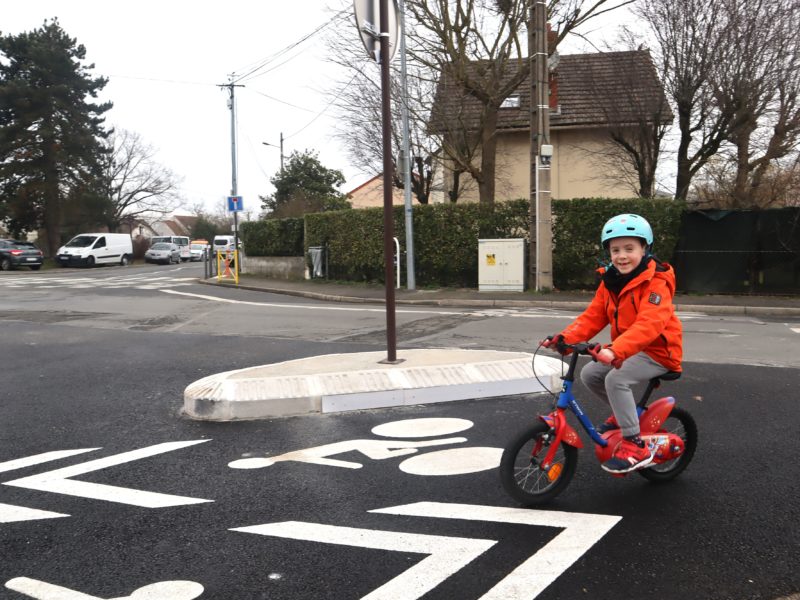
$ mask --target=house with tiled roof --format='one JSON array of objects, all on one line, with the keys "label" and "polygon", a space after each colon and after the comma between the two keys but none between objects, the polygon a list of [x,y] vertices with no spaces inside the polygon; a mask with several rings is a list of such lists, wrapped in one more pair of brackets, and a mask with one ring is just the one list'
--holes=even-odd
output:
[{"label": "house with tiled roof", "polygon": [[171,236],[175,235],[182,236],[191,236],[192,231],[198,219],[198,216],[180,215],[174,215],[152,223],[151,228],[155,236]]},{"label": "house with tiled roof", "polygon": [[[384,197],[383,174],[381,173],[373,177],[345,194],[353,209],[376,207],[383,207],[384,203]],[[393,186],[392,191],[393,205],[404,205],[404,191]]]},{"label": "house with tiled roof", "polygon": [[[612,131],[639,127],[643,124],[669,124],[673,118],[649,52],[645,50],[593,53],[560,56],[550,78],[550,142],[554,149],[551,167],[551,192],[553,198],[597,197],[626,198],[634,195],[636,172],[610,157],[620,154],[609,137]],[[497,124],[497,157],[496,200],[528,198],[530,186],[530,85],[527,77],[500,108]],[[477,99],[463,93],[454,82],[443,76],[438,85],[429,130],[444,136],[457,127],[476,130],[480,122],[481,106]],[[441,197],[447,198],[447,183],[451,181],[452,166],[445,161],[443,165]],[[459,197],[459,201],[477,201],[478,193],[474,186]]]}]

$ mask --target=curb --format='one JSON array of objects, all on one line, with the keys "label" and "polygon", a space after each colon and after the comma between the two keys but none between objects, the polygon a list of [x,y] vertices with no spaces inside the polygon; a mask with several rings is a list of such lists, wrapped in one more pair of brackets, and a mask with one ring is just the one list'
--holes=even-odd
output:
[{"label": "curb", "polygon": [[[587,302],[571,301],[473,299],[462,299],[445,298],[441,299],[423,299],[419,300],[395,299],[395,303],[412,306],[471,307],[516,308],[541,308],[575,310],[582,310],[587,306]],[[768,317],[787,316],[800,316],[800,307],[731,306],[724,305],[676,304],[676,310],[686,312],[699,312],[716,315],[749,316],[764,316]],[[385,304],[383,298],[369,298],[331,294],[309,291],[219,283],[200,279],[200,283],[230,288],[292,296],[335,302],[374,304]]]},{"label": "curb", "polygon": [[195,420],[222,422],[385,408],[543,392],[560,387],[561,361],[550,357],[536,357],[537,374],[530,369],[535,355],[518,352],[444,349],[407,349],[402,351],[404,362],[390,365],[379,363],[385,352],[322,355],[220,373],[197,380],[185,388],[183,414]]}]

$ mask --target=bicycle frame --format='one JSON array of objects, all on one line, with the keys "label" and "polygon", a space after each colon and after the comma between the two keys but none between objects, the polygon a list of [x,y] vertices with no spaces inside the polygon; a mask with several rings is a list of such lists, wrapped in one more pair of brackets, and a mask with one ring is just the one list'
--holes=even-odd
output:
[{"label": "bicycle frame", "polygon": [[[583,443],[574,428],[568,424],[566,414],[567,408],[577,417],[580,423],[595,444],[595,449],[598,459],[603,460],[604,451],[610,454],[608,435],[604,438],[597,430],[578,402],[572,392],[579,355],[589,353],[586,351],[594,345],[588,344],[577,344],[569,347],[573,349],[567,373],[562,378],[564,383],[553,411],[547,415],[542,415],[538,418],[553,429],[555,436],[541,465],[542,470],[549,471],[556,453],[562,441],[577,448],[583,448]],[[647,412],[648,429],[656,430],[667,417],[675,403],[674,398],[670,397],[659,399],[646,409],[644,404],[652,388],[648,388],[648,393],[637,406],[637,412],[641,417],[643,413]]]}]

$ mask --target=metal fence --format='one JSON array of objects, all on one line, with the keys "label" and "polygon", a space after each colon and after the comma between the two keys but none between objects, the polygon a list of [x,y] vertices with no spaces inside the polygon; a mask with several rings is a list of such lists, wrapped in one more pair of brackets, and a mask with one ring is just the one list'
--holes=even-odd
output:
[{"label": "metal fence", "polygon": [[682,215],[679,239],[674,258],[679,290],[686,292],[715,293],[800,293],[800,207],[770,210],[750,211],[724,211],[718,210],[687,212]]}]

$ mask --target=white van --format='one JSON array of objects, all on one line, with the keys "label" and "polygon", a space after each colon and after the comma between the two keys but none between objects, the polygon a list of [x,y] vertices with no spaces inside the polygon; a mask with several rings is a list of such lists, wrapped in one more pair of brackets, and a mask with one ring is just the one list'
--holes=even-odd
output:
[{"label": "white van", "polygon": [[129,234],[101,233],[84,233],[76,236],[57,251],[56,260],[61,266],[86,266],[90,267],[101,264],[119,264],[124,266],[129,264],[133,256],[132,240]]},{"label": "white van", "polygon": [[[235,236],[231,235],[216,235],[213,240],[213,245],[212,249],[215,255],[219,251],[233,251],[235,244]],[[240,244],[241,246],[241,239]]]}]

